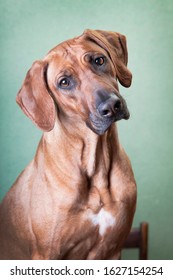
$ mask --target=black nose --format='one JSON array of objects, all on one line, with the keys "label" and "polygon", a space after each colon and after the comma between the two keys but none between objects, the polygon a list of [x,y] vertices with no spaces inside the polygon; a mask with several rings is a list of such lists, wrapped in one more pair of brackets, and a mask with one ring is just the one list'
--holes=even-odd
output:
[{"label": "black nose", "polygon": [[99,104],[98,108],[97,108],[101,116],[106,118],[111,117],[117,114],[121,109],[121,107],[122,107],[120,98],[119,98],[116,96],[111,96],[111,97],[106,100],[106,101],[100,103],[102,104]]}]

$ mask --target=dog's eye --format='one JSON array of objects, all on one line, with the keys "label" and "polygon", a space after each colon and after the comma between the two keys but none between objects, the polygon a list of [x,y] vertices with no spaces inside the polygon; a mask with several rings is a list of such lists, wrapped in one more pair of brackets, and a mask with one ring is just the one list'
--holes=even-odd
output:
[{"label": "dog's eye", "polygon": [[68,78],[62,78],[59,83],[59,86],[62,88],[66,88],[70,86],[70,79]]},{"label": "dog's eye", "polygon": [[103,65],[105,61],[104,57],[101,56],[101,57],[94,58],[96,59],[94,60],[95,64],[99,66]]}]

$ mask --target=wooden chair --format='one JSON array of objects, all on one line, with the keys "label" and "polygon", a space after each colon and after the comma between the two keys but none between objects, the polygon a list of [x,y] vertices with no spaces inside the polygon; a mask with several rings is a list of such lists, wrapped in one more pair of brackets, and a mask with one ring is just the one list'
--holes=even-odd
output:
[{"label": "wooden chair", "polygon": [[149,227],[147,222],[141,222],[139,228],[132,228],[131,232],[129,234],[125,243],[123,247],[123,249],[130,249],[135,248],[139,249],[139,259],[142,260],[147,260],[148,258],[148,229]]}]

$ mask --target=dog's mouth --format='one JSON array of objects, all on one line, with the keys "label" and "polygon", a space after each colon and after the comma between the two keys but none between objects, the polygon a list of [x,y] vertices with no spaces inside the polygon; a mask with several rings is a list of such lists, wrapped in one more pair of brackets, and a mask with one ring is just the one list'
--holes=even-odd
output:
[{"label": "dog's mouth", "polygon": [[129,111],[126,105],[124,109],[118,112],[114,115],[110,117],[106,117],[106,118],[98,116],[96,113],[90,113],[88,120],[86,121],[86,125],[95,133],[98,135],[103,135],[110,127],[113,123],[118,121],[122,119],[126,119],[125,120],[129,119],[130,115]]}]

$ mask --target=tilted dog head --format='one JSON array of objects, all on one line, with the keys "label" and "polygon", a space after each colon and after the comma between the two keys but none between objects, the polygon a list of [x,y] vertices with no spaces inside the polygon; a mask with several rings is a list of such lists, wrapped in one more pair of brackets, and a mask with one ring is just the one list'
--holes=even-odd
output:
[{"label": "tilted dog head", "polygon": [[128,56],[125,36],[114,32],[87,30],[80,36],[62,43],[50,51],[46,57],[41,61],[35,61],[27,74],[23,84],[17,96],[17,102],[28,117],[39,127],[45,131],[49,131],[53,129],[57,112],[62,115],[74,119],[74,123],[82,120],[91,129],[97,134],[103,134],[110,126],[114,122],[123,118],[128,119],[129,113],[124,99],[120,96],[118,87],[117,78],[123,86],[130,87],[132,77],[131,73],[127,68],[127,64]]}]

